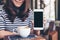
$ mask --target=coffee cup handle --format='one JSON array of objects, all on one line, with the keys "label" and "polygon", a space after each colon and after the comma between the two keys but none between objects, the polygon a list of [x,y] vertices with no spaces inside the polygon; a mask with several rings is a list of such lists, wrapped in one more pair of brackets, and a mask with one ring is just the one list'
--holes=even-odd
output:
[{"label": "coffee cup handle", "polygon": [[17,28],[13,29],[13,33],[17,33],[17,29],[15,29]]}]

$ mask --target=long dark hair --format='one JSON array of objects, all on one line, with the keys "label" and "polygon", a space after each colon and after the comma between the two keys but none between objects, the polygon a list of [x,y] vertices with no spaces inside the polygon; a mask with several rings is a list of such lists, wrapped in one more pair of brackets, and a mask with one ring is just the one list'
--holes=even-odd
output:
[{"label": "long dark hair", "polygon": [[16,16],[22,20],[23,21],[28,17],[29,13],[29,7],[27,7],[27,3],[26,2],[27,0],[23,2],[23,4],[18,8],[15,6],[11,0],[6,0],[6,2],[3,8],[4,8],[4,9],[8,15],[7,17],[8,17],[11,22],[14,22],[14,20]]}]

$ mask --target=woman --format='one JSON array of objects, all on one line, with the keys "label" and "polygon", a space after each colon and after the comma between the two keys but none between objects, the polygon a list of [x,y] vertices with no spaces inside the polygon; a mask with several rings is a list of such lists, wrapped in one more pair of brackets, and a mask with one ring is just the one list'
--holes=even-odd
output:
[{"label": "woman", "polygon": [[28,26],[32,28],[32,24],[31,20],[33,20],[33,16],[34,18],[33,13],[29,8],[29,0],[6,0],[6,4],[5,2],[3,9],[5,10],[2,10],[1,14],[0,12],[0,38],[2,38],[6,36],[7,35],[13,35],[14,34],[13,31],[14,29],[20,26],[26,25],[30,25]]}]

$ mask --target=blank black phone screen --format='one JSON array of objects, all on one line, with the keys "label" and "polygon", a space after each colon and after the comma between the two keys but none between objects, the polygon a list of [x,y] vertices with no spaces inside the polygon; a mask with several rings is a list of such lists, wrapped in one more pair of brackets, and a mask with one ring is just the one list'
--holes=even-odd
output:
[{"label": "blank black phone screen", "polygon": [[34,27],[43,27],[43,12],[34,12]]}]

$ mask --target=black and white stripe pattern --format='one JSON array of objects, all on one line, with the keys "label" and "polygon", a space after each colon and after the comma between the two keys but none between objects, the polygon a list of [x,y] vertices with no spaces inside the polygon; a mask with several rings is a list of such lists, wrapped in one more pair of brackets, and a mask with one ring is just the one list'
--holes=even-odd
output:
[{"label": "black and white stripe pattern", "polygon": [[19,26],[30,25],[28,26],[32,27],[31,20],[34,20],[34,15],[32,11],[32,9],[29,13],[29,17],[27,18],[26,19],[23,23],[19,18],[16,17],[12,25],[12,21],[11,23],[10,20],[7,18],[6,17],[7,15],[4,10],[2,11],[0,11],[0,30],[5,29],[11,31],[13,31],[13,29],[19,27]]}]

